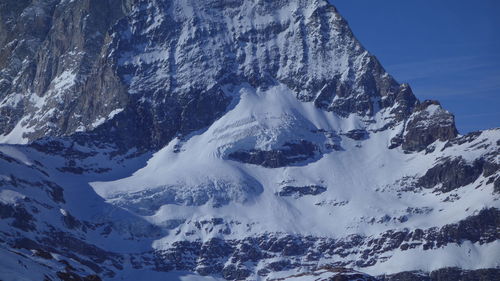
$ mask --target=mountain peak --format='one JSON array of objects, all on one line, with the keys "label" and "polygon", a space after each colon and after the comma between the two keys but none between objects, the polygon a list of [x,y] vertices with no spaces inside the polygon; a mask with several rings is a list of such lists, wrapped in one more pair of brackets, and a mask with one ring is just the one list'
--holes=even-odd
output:
[{"label": "mountain peak", "polygon": [[307,280],[311,279],[374,280],[433,280],[434,276],[448,280],[497,276],[498,231],[500,186],[499,128],[460,136],[455,127],[454,116],[434,100],[418,101],[409,85],[395,82],[373,55],[363,48],[336,9],[325,0],[272,1],[268,0],[153,0],[58,0],[44,1],[3,1],[0,8],[0,132],[0,279],[53,280]]},{"label": "mountain peak", "polygon": [[[33,82],[22,88],[7,87],[3,98],[4,124],[1,128],[5,140],[12,142],[32,141],[42,136],[59,136],[95,130],[100,126],[112,127],[120,134],[125,133],[131,128],[145,128],[143,134],[151,139],[129,144],[135,146],[142,145],[157,147],[165,144],[179,133],[186,134],[207,126],[227,110],[231,99],[222,90],[226,85],[246,83],[257,89],[279,84],[285,84],[299,100],[314,103],[318,107],[345,117],[351,114],[373,116],[379,111],[397,105],[393,110],[397,121],[407,118],[414,105],[415,97],[387,74],[376,59],[361,46],[335,8],[325,1],[240,1],[208,1],[203,5],[189,1],[155,2],[139,2],[129,5],[130,13],[117,12],[112,0],[98,4],[88,1],[65,1],[43,6],[45,12],[53,17],[49,30],[37,41],[29,45],[33,55],[26,57],[26,67],[12,65],[4,70],[5,81],[24,80]],[[73,30],[61,23],[65,21],[75,21]],[[60,44],[61,34],[67,34],[68,43]],[[20,59],[14,50],[11,60]],[[85,11],[86,16],[75,16],[79,11]],[[16,71],[15,75],[5,75],[8,70]]]}]

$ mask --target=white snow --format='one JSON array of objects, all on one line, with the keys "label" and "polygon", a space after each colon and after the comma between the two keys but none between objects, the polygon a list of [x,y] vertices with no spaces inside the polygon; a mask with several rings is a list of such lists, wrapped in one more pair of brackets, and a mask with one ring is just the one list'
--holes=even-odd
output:
[{"label": "white snow", "polygon": [[[406,154],[400,149],[387,149],[390,139],[404,131],[404,121],[387,130],[379,131],[393,116],[390,108],[375,108],[373,116],[350,115],[343,118],[296,99],[310,93],[295,93],[281,83],[265,89],[256,89],[247,84],[225,86],[224,92],[234,98],[230,110],[207,128],[173,140],[146,160],[148,154],[135,158],[110,159],[108,154],[98,150],[98,155],[75,161],[87,168],[111,168],[110,172],[99,173],[90,171],[80,176],[62,172],[59,168],[66,167],[67,161],[58,156],[50,156],[22,146],[0,145],[0,152],[28,166],[6,164],[0,167],[0,180],[11,182],[13,174],[24,180],[39,183],[49,179],[63,186],[66,203],[54,204],[42,188],[28,187],[22,191],[26,196],[55,206],[37,213],[37,225],[61,225],[60,215],[72,215],[85,221],[112,223],[113,231],[106,238],[100,233],[101,229],[80,233],[90,243],[107,250],[125,254],[167,249],[176,241],[206,241],[211,238],[243,239],[249,236],[292,234],[341,239],[353,234],[375,237],[389,230],[437,227],[457,222],[486,208],[500,207],[498,195],[492,195],[492,185],[487,185],[483,176],[475,182],[446,194],[425,190],[404,191],[415,183],[415,177],[422,175],[443,157],[460,157],[472,162],[486,153],[498,153],[499,130],[484,131],[476,141],[444,149],[444,143],[437,140],[435,152]],[[244,6],[216,17],[193,0],[177,1],[169,7],[175,20],[181,23],[176,39],[151,37],[158,42],[130,42],[130,51],[117,58],[119,67],[126,66],[131,72],[122,78],[129,84],[129,94],[149,92],[175,84],[179,95],[201,86],[210,88],[233,63],[237,64],[237,75],[265,76],[272,58],[279,58],[275,79],[279,81],[300,74],[307,86],[317,78],[331,79],[335,75],[352,87],[356,96],[364,93],[359,84],[374,58],[354,39],[343,37],[333,28],[328,35],[313,27],[305,39],[302,28],[315,20],[314,11],[327,2],[317,1],[306,9],[300,1],[286,1],[270,14],[259,11],[255,1],[245,1]],[[387,261],[359,270],[375,274],[414,270],[430,270],[445,266],[459,266],[465,268],[498,267],[499,241],[483,245],[464,243],[426,251],[420,247],[406,251],[396,250],[383,254]],[[28,92],[29,101],[38,111],[18,122],[13,131],[0,137],[0,143],[26,143],[27,122],[37,121],[43,126],[56,126],[45,119],[59,113],[53,108],[45,108],[49,101],[63,101],[77,81],[76,70],[66,70],[52,81],[52,89],[42,97]],[[229,160],[229,154],[238,151],[281,149],[286,143],[301,140],[311,141],[321,151],[316,158],[284,167],[270,168]],[[0,276],[9,280],[40,280],[48,269],[43,262],[25,259],[0,247]],[[126,258],[123,267],[112,280],[220,280],[184,272],[160,273],[147,268],[135,270]],[[165,19],[154,0],[147,5],[147,20],[144,27],[131,16],[131,28],[141,28],[141,36],[154,36]],[[296,186],[319,185],[328,188],[323,194],[285,197],[276,195],[285,185]],[[19,203],[25,195],[2,186],[0,190],[0,202],[11,205]],[[264,35],[268,26],[287,27],[274,37],[254,43],[254,38],[244,38],[256,32]],[[77,131],[99,126],[125,109],[115,109],[106,116],[97,116],[91,124],[80,124]],[[344,134],[355,129],[367,130],[370,137],[361,141],[348,138]],[[223,224],[200,229],[195,223],[223,218]],[[352,254],[345,257],[336,256],[318,262],[347,261],[360,257]],[[434,116],[445,111],[437,105],[430,105],[424,114]],[[324,34],[338,39],[324,46],[317,45]],[[193,44],[194,35],[211,34],[202,44]],[[16,105],[23,97],[16,95],[2,103]],[[193,17],[203,23],[205,19],[214,25],[194,25]],[[161,229],[153,237],[149,223]],[[328,149],[332,142],[341,146],[340,150]],[[148,96],[137,98],[148,107]],[[123,33],[123,41],[133,38],[131,33]],[[297,22],[290,22],[290,14],[297,14]],[[482,141],[487,148],[475,149]],[[388,73],[381,73],[381,78],[390,79]],[[74,50],[68,56],[83,55]],[[309,47],[307,58],[303,48]],[[341,20],[338,15],[329,20]],[[222,231],[230,227],[230,234]],[[327,278],[330,272],[321,272]]]},{"label": "white snow", "polygon": [[[101,117],[96,120],[91,124],[92,128],[95,128],[103,124],[107,121],[110,120],[116,115],[124,110],[123,108],[119,109],[115,109],[109,113],[107,117]],[[79,129],[84,129],[79,127]]]},{"label": "white snow", "polygon": [[104,117],[100,117],[91,124],[92,127],[95,128],[103,124],[106,120],[106,118]]},{"label": "white snow", "polygon": [[25,121],[28,120],[27,116],[20,120],[19,120],[15,127],[7,134],[3,135],[0,135],[0,144],[26,144],[30,141],[29,140],[28,138],[24,137],[25,133],[32,132],[32,129],[29,129],[25,127]]},{"label": "white snow", "polygon": [[[15,93],[5,97],[0,103],[1,106],[6,106],[15,108],[22,100],[23,99],[23,95],[19,93]],[[0,84],[2,81],[3,80],[0,80]]]},{"label": "white snow", "polygon": [[60,75],[53,79],[52,84],[53,87],[55,92],[62,92],[72,87],[76,82],[77,75],[70,70],[63,71]]},{"label": "white snow", "polygon": [[[452,204],[443,200],[451,194],[439,194],[423,191],[419,193],[405,192],[398,194],[404,184],[396,182],[403,177],[421,175],[433,165],[440,153],[438,148],[436,154],[404,154],[399,149],[387,150],[387,141],[394,133],[390,130],[370,135],[369,140],[357,141],[342,137],[341,146],[346,150],[326,152],[319,160],[298,165],[274,169],[231,161],[226,158],[230,152],[255,148],[266,150],[280,148],[287,140],[306,139],[322,147],[329,140],[325,135],[312,132],[318,129],[339,133],[367,126],[359,117],[340,118],[330,113],[318,109],[311,103],[298,102],[290,90],[282,85],[264,91],[242,86],[228,86],[227,93],[235,96],[238,104],[206,130],[182,140],[176,139],[152,156],[146,166],[129,177],[109,182],[91,182],[92,186],[98,194],[109,201],[146,217],[151,222],[161,225],[171,220],[199,221],[213,217],[240,223],[232,226],[229,238],[237,238],[269,232],[282,232],[325,237],[345,237],[350,234],[375,235],[390,229],[405,228],[423,228],[453,223],[485,207],[498,206],[498,201],[492,201],[490,194],[465,187],[456,191],[460,203]],[[154,248],[168,248],[169,244],[180,239],[193,240],[205,240],[218,235],[216,231],[210,232],[197,231],[192,224],[183,224],[179,235],[170,234],[154,242]],[[310,185],[324,185],[329,189],[319,196],[306,196],[299,198],[276,196],[283,183],[299,186]],[[215,207],[208,202],[195,199],[208,197],[215,198],[228,198],[229,202]],[[408,207],[429,210],[424,214],[412,214],[407,211]],[[395,219],[407,215],[408,221],[401,223]],[[382,223],[368,223],[373,220],[378,221],[385,217],[390,218]],[[463,153],[463,148],[456,148],[458,153]],[[477,152],[471,152],[472,157],[478,157]],[[327,202],[344,202],[336,205]],[[450,149],[444,153],[456,153]],[[194,231],[194,235],[184,235]]]},{"label": "white snow", "polygon": [[109,120],[111,119],[116,115],[124,110],[123,108],[119,109],[116,109],[110,112],[107,118]]},{"label": "white snow", "polygon": [[10,205],[14,205],[18,203],[19,201],[24,199],[25,197],[24,195],[18,192],[12,190],[4,189],[2,190],[0,190],[0,202],[4,204]]},{"label": "white snow", "polygon": [[68,212],[64,209],[59,209],[60,213],[64,216],[68,216]]}]

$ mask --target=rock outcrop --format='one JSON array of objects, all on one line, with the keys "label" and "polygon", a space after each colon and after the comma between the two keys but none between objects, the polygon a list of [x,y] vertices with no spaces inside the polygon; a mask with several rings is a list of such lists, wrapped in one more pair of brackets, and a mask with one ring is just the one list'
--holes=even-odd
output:
[{"label": "rock outcrop", "polygon": [[404,140],[402,144],[402,149],[409,151],[421,151],[437,140],[442,141],[451,140],[457,136],[458,132],[455,126],[454,117],[452,114],[442,108],[439,102],[427,100],[415,107],[414,111],[407,122],[404,136]]}]

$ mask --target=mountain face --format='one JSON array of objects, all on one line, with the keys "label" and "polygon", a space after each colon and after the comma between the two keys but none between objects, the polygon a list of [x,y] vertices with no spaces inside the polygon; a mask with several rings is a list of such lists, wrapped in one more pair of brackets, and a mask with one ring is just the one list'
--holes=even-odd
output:
[{"label": "mountain face", "polygon": [[418,101],[408,84],[399,84],[357,40],[337,10],[325,0],[149,0],[5,0],[0,6],[0,280],[465,280],[498,280],[500,208],[500,129],[458,135],[453,116],[436,101]]}]

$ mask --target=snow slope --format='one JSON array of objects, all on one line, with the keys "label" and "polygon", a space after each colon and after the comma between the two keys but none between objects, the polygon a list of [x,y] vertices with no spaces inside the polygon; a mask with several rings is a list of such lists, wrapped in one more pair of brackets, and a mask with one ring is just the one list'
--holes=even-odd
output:
[{"label": "snow slope", "polygon": [[[446,159],[463,158],[468,164],[483,158],[499,162],[498,148],[499,130],[484,131],[474,136],[462,136],[451,142],[434,142],[434,149],[415,153],[406,153],[400,148],[388,150],[389,140],[397,128],[379,131],[377,122],[390,112],[382,111],[371,117],[350,116],[345,119],[317,108],[311,103],[298,101],[288,87],[280,85],[263,90],[244,84],[226,86],[227,94],[235,97],[234,103],[226,113],[206,129],[174,140],[151,156],[128,154],[112,157],[108,149],[87,147],[60,140],[43,141],[32,147],[1,145],[3,179],[0,202],[5,206],[19,207],[25,210],[36,209],[34,224],[28,216],[21,219],[27,222],[24,235],[39,242],[39,246],[21,245],[13,251],[28,256],[43,247],[45,236],[63,235],[55,229],[106,252],[105,263],[100,262],[110,280],[128,280],[134,276],[166,277],[158,265],[151,267],[150,259],[154,260],[166,253],[180,251],[180,263],[189,262],[189,250],[179,247],[179,243],[193,243],[191,247],[225,241],[236,245],[219,247],[242,247],[248,239],[259,239],[261,247],[268,241],[285,241],[285,248],[271,256],[259,258],[250,263],[236,265],[249,269],[251,279],[281,278],[333,263],[354,268],[373,275],[389,274],[407,270],[430,271],[444,267],[455,266],[465,269],[493,268],[498,266],[499,245],[497,240],[481,236],[480,240],[460,242],[447,241],[441,246],[425,248],[426,240],[435,239],[427,234],[408,249],[389,247],[394,241],[376,240],[395,232],[412,234],[418,230],[434,232],[478,215],[484,210],[499,208],[499,194],[494,192],[494,184],[483,174],[472,182],[448,192],[439,191],[440,185],[425,189],[417,184],[430,168]],[[283,167],[267,167],[230,158],[231,152],[252,149],[272,151],[299,140],[307,140],[319,150],[309,158]],[[318,259],[311,259],[305,254],[286,254],[287,248],[298,242],[296,251],[314,251],[333,241],[344,241],[334,254],[324,254]],[[26,258],[27,267],[39,268],[40,264],[52,264],[64,257],[72,246],[60,241],[60,246],[48,250],[55,259]],[[197,271],[205,276],[201,264],[214,264],[221,258],[225,268],[234,264],[229,257],[221,256],[215,260],[196,258]],[[262,271],[289,258],[301,265],[272,270],[265,275]],[[383,247],[369,255],[376,258],[375,263],[362,262],[364,251],[374,251],[375,247]],[[366,130],[368,137],[352,139],[352,130]],[[4,264],[6,271],[3,276],[11,276],[17,269],[13,264]],[[319,193],[296,187],[320,186]],[[1,228],[6,230],[16,226],[7,219]],[[190,274],[172,275],[181,280],[190,280]],[[190,269],[177,264],[172,269],[180,271]],[[89,258],[89,252],[80,251],[78,257]],[[15,243],[16,239],[7,235],[2,239]],[[5,255],[13,255],[5,241]],[[41,268],[37,274],[54,274]],[[53,195],[59,185],[61,198]],[[90,273],[96,270],[89,267],[81,271]],[[208,273],[222,279],[220,272]],[[79,173],[70,167],[83,168]],[[349,245],[361,239],[361,244]]]},{"label": "snow slope", "polygon": [[[500,128],[460,135],[456,131],[453,115],[434,101],[418,101],[408,85],[396,82],[359,43],[335,8],[323,0],[263,1],[236,0],[226,1],[64,1],[30,2],[18,19],[8,23],[19,27],[19,40],[8,30],[10,45],[38,35],[26,53],[15,49],[0,49],[2,83],[0,132],[0,279],[28,280],[96,280],[172,279],[177,280],[272,280],[340,276],[373,280],[373,276],[416,270],[428,272],[450,266],[462,270],[500,267],[498,223],[500,216]],[[37,18],[48,29],[32,35],[23,24]],[[63,45],[58,36],[72,38]]]}]

